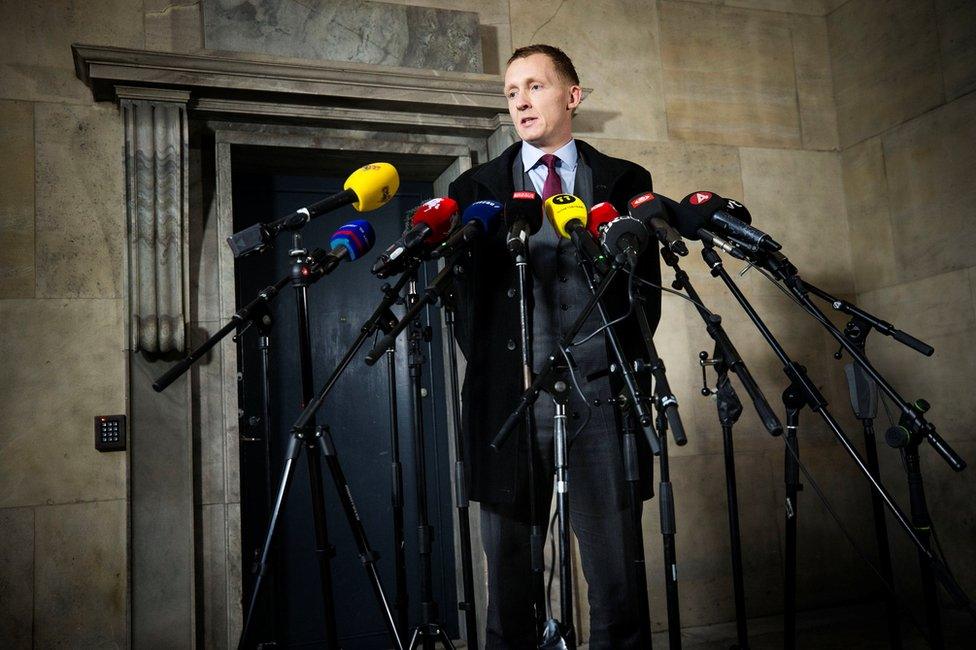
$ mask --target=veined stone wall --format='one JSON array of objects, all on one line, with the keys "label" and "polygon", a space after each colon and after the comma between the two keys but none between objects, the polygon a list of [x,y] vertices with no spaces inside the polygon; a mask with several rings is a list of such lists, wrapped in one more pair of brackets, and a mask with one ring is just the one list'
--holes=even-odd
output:
[{"label": "veined stone wall", "polygon": [[[676,198],[699,188],[744,200],[758,225],[775,234],[807,279],[878,314],[936,346],[936,357],[922,360],[888,340],[872,339],[868,350],[907,397],[926,396],[944,436],[971,462],[976,456],[974,401],[967,390],[976,318],[976,272],[966,254],[974,242],[965,217],[973,190],[974,9],[964,0],[878,2],[874,0],[660,0],[535,1],[392,0],[399,4],[478,12],[485,72],[502,72],[511,48],[539,41],[560,45],[575,59],[584,85],[593,89],[576,118],[578,135],[608,153],[635,160],[653,172],[656,190]],[[124,193],[122,123],[115,106],[92,103],[90,91],[73,76],[71,42],[187,52],[202,51],[204,43],[200,2],[173,0],[0,3],[4,52],[0,57],[0,320],[0,348],[9,376],[0,394],[0,525],[7,543],[0,564],[0,635],[11,647],[127,645],[127,466],[125,453],[99,454],[93,450],[92,415],[125,411],[127,378],[123,304]],[[681,405],[690,444],[672,450],[683,624],[693,626],[733,619],[720,434],[713,402],[700,396],[697,353],[712,347],[692,307],[666,297],[657,342]],[[748,406],[735,430],[748,606],[751,617],[780,612],[783,535],[782,441],[768,438]],[[800,495],[800,608],[810,608],[867,598],[876,584],[808,488]],[[853,437],[860,436],[849,409],[841,364],[830,356],[837,345],[768,282],[751,271],[740,282],[788,350],[806,366]],[[806,410],[801,417],[801,455],[863,548],[874,549],[867,486],[825,427]],[[975,589],[973,470],[956,476],[923,448],[929,500],[946,549],[965,588]],[[693,253],[684,264],[709,307],[724,315],[728,331],[774,405],[786,383],[777,362],[723,289]],[[656,501],[644,513],[654,629],[666,624]],[[898,530],[892,531],[904,587],[913,589],[916,563]],[[904,495],[897,455],[881,448],[886,481],[897,494]]]}]

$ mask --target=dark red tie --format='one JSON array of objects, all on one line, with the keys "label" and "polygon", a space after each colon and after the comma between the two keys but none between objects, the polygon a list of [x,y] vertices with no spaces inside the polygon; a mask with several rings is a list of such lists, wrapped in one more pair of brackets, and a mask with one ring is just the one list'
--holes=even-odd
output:
[{"label": "dark red tie", "polygon": [[545,165],[548,171],[543,188],[543,201],[555,195],[563,193],[562,183],[559,175],[556,169],[556,164],[559,159],[553,154],[544,154],[540,159]]}]

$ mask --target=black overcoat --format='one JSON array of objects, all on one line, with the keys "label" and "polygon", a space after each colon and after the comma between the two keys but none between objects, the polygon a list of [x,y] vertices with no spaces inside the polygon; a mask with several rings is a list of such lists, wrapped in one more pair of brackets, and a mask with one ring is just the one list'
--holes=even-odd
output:
[{"label": "black overcoat", "polygon": [[[517,404],[522,392],[518,300],[514,265],[506,249],[504,227],[495,237],[479,240],[462,263],[455,284],[455,298],[457,305],[457,339],[467,362],[462,394],[462,442],[467,465],[468,495],[472,500],[496,503],[511,503],[522,491],[518,457],[524,447],[523,433],[512,435],[500,451],[493,451],[488,445]],[[606,156],[584,142],[577,139],[577,150],[592,170],[594,204],[608,200],[623,214],[628,213],[627,202],[636,195],[652,189],[651,174],[632,162]],[[489,199],[503,202],[513,194],[512,165],[522,146],[519,141],[491,161],[464,172],[450,186],[449,195],[459,203],[462,210],[475,201]],[[647,357],[636,318],[630,318],[615,327],[629,360]],[[655,239],[640,258],[638,273],[648,281],[660,285],[660,263]],[[605,305],[608,314],[622,314],[628,307],[625,277],[618,277],[608,291]],[[640,435],[641,472],[645,499],[651,494],[649,447]],[[660,292],[646,290],[646,312],[653,328],[660,319]],[[616,393],[623,389],[616,373],[611,376],[611,387]]]}]

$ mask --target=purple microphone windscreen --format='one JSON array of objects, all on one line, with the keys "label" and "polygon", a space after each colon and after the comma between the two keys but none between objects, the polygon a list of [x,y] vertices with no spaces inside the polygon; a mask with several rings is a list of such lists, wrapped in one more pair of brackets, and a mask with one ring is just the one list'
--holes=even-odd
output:
[{"label": "purple microphone windscreen", "polygon": [[357,259],[371,249],[375,241],[375,233],[370,223],[364,220],[355,220],[341,226],[330,238],[330,248],[334,250],[341,247],[346,248],[350,261]]},{"label": "purple microphone windscreen", "polygon": [[462,226],[468,224],[469,222],[476,221],[480,223],[485,234],[489,234],[493,233],[499,222],[499,218],[503,209],[502,204],[496,201],[490,200],[482,200],[471,204],[464,211],[461,217],[461,222]]}]

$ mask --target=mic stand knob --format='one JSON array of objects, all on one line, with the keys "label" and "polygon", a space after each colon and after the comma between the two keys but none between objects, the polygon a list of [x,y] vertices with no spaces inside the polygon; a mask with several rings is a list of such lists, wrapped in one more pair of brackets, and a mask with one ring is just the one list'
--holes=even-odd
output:
[{"label": "mic stand knob", "polygon": [[701,395],[707,397],[718,393],[718,388],[709,388],[707,378],[706,367],[711,366],[717,366],[723,363],[722,358],[709,358],[707,351],[701,351],[699,354],[699,362],[702,372],[702,382]]}]

